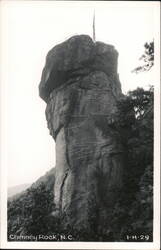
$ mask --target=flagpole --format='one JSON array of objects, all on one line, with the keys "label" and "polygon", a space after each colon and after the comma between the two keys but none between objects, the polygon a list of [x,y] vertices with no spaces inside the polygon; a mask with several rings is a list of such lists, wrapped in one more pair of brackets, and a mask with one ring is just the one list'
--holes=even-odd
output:
[{"label": "flagpole", "polygon": [[96,42],[96,38],[95,27],[95,11],[94,9],[93,20],[93,41]]}]

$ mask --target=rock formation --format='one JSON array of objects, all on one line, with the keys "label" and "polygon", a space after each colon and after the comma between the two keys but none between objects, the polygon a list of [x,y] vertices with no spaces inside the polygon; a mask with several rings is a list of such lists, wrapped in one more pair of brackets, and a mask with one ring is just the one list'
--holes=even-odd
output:
[{"label": "rock formation", "polygon": [[69,227],[75,230],[83,232],[91,232],[92,229],[95,233],[103,228],[109,230],[108,225],[110,225],[110,214],[119,196],[123,183],[122,178],[124,165],[123,160],[123,147],[121,143],[119,133],[114,125],[114,120],[117,110],[117,102],[122,95],[120,82],[117,72],[117,62],[118,54],[113,46],[99,42],[94,43],[90,37],[86,35],[82,35],[72,37],[66,41],[56,46],[52,49],[48,53],[39,88],[40,97],[47,103],[46,112],[46,118],[50,132],[56,143],[56,159],[54,193],[54,201],[56,208],[53,212],[53,216],[61,217],[62,226],[65,228]]}]

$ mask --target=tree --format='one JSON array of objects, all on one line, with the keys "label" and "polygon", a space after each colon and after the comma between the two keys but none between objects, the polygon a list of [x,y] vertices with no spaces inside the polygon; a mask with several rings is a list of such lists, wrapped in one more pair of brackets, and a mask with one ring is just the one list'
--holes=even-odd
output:
[{"label": "tree", "polygon": [[37,235],[45,233],[46,234],[51,233],[54,227],[52,226],[55,226],[50,223],[52,219],[50,215],[54,207],[54,204],[52,203],[53,199],[53,194],[52,190],[47,190],[45,185],[44,183],[40,183],[40,185],[36,188],[31,188],[28,190],[28,194],[31,198],[31,203],[30,210],[26,210],[27,215],[26,218],[31,218],[29,219],[31,220],[27,219],[25,222],[25,227],[28,234]]},{"label": "tree", "polygon": [[152,86],[149,90],[145,90],[142,88],[138,88],[135,90],[129,92],[123,99],[118,102],[118,111],[116,123],[115,125],[120,132],[119,133],[125,149],[126,155],[126,162],[124,170],[124,187],[116,204],[113,210],[111,226],[113,230],[114,240],[119,241],[127,241],[126,235],[140,235],[144,232],[147,236],[146,241],[152,241],[153,219],[153,90]]},{"label": "tree", "polygon": [[135,68],[132,72],[138,73],[146,71],[148,71],[153,67],[154,63],[154,41],[148,43],[146,42],[144,45],[144,54],[138,59],[141,60],[145,63],[144,64]]},{"label": "tree", "polygon": [[[123,132],[121,133],[126,150],[126,155],[127,163],[125,168],[124,183],[124,191],[122,194],[113,211],[113,223],[117,229],[120,224],[122,225],[119,236],[121,240],[126,240],[126,235],[140,235],[144,232],[146,236],[146,241],[153,241],[153,101],[154,89],[152,85],[148,91],[141,88],[131,91],[118,103],[118,122],[117,127]],[[144,61],[144,65],[140,66],[133,70],[133,72],[137,73],[150,70],[154,64],[154,42],[144,44],[145,51],[140,59]]]}]

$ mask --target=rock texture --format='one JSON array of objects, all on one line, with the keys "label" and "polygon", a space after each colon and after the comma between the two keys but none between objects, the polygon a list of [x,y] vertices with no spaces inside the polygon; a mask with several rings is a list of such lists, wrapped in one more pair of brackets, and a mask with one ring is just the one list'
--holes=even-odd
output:
[{"label": "rock texture", "polygon": [[81,35],[72,37],[68,40],[56,46],[48,53],[39,88],[41,98],[47,103],[46,112],[46,116],[49,130],[56,142],[56,165],[55,170],[54,201],[56,208],[52,215],[60,217],[64,228],[69,227],[77,231],[92,232],[96,233],[103,228],[109,229],[111,212],[117,200],[123,184],[122,179],[124,165],[123,160],[123,147],[120,141],[119,133],[114,125],[114,120],[117,110],[117,100],[122,96],[120,83],[117,71],[117,63],[118,53],[112,45],[108,45],[101,42],[94,43],[90,37],[85,35]]}]

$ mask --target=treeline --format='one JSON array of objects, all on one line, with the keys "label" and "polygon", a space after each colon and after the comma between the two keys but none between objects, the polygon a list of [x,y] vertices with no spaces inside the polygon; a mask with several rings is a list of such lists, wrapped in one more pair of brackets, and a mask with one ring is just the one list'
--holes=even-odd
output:
[{"label": "treeline", "polygon": [[[23,193],[13,197],[8,200],[8,240],[16,240],[16,238],[14,239],[13,235],[20,236],[31,235],[35,236],[41,234],[50,234],[56,229],[55,222],[50,215],[54,208],[53,198],[53,193],[55,177],[54,174],[55,171],[53,167],[47,174],[42,177]],[[53,227],[54,224],[54,229]]]},{"label": "treeline", "polygon": [[154,90],[151,86],[150,89],[146,90],[139,88],[128,93],[126,97],[118,103],[119,112],[117,125],[120,130],[120,132],[125,149],[126,155],[126,162],[124,174],[124,188],[120,197],[120,199],[116,205],[113,212],[113,224],[115,228],[114,231],[121,241],[127,240],[128,241],[152,241],[153,229],[153,100]]}]

